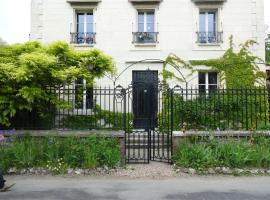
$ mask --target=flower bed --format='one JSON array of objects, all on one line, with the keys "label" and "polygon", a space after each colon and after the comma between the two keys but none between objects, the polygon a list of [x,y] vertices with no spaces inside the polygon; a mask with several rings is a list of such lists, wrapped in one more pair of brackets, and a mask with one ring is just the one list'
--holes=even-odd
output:
[{"label": "flower bed", "polygon": [[0,167],[5,173],[12,168],[20,169],[39,168],[43,168],[48,170],[54,174],[61,174],[66,173],[69,168],[73,168],[92,169],[105,166],[111,168],[121,164],[121,155],[118,139],[93,136],[83,137],[85,138],[71,136],[67,137],[48,136],[46,137],[14,136],[11,141],[0,144]]},{"label": "flower bed", "polygon": [[266,136],[253,136],[245,138],[238,139],[229,137],[221,139],[216,138],[206,137],[192,136],[194,137],[187,137],[181,141],[173,157],[174,163],[179,167],[188,168],[192,168],[202,172],[208,171],[208,169],[220,167],[224,167],[232,169],[239,168],[251,168],[270,169],[270,138]]}]

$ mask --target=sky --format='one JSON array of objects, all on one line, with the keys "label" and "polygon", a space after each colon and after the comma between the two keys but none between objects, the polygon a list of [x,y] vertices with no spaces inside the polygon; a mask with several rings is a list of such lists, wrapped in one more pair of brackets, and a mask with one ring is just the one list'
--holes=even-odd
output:
[{"label": "sky", "polygon": [[[19,42],[24,42],[29,40],[30,28],[30,10],[31,0],[0,0],[0,37],[6,41],[10,44],[16,43]],[[264,0],[265,4],[265,24],[269,26],[268,31],[270,34],[270,0]]]}]

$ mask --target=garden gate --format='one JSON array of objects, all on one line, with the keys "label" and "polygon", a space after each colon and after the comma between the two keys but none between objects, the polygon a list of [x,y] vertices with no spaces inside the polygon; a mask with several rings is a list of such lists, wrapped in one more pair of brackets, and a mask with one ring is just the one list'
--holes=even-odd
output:
[{"label": "garden gate", "polygon": [[171,163],[172,147],[172,125],[171,127],[173,113],[172,106],[172,90],[158,83],[158,75],[156,71],[152,71],[137,71],[133,72],[133,82],[127,89],[123,89],[122,93],[124,97],[124,109],[125,137],[126,159],[127,163],[149,163],[150,161],[157,161]]}]

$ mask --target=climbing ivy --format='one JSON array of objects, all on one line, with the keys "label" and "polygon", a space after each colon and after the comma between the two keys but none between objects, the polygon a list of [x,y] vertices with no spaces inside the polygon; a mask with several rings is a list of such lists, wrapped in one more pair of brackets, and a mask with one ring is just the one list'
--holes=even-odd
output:
[{"label": "climbing ivy", "polygon": [[265,72],[260,71],[259,66],[255,63],[262,62],[262,59],[254,55],[250,51],[251,47],[257,44],[257,42],[253,40],[249,40],[244,43],[240,45],[240,50],[235,52],[233,40],[232,35],[229,39],[229,46],[228,50],[224,54],[224,55],[217,59],[201,60],[186,62],[174,55],[169,55],[166,60],[164,64],[163,71],[162,75],[165,83],[168,79],[176,78],[179,82],[184,82],[184,78],[180,78],[175,76],[173,72],[169,71],[167,68],[168,65],[176,66],[178,70],[185,69],[191,69],[191,74],[196,71],[195,66],[202,65],[206,66],[211,67],[212,70],[218,71],[222,82],[225,81],[227,88],[236,88],[251,87],[256,84],[263,85],[266,77]]}]

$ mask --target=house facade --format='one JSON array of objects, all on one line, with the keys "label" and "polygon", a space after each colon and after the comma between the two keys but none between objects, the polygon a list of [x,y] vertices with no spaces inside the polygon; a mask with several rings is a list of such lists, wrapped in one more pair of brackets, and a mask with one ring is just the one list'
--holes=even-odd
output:
[{"label": "house facade", "polygon": [[[252,53],[265,60],[265,44],[264,5],[263,0],[32,0],[31,19],[31,40],[37,40],[45,44],[55,41],[65,41],[73,45],[75,49],[84,50],[95,48],[100,49],[114,58],[119,76],[114,84],[118,85],[127,86],[132,82],[157,80],[163,66],[162,62],[171,52],[184,60],[203,60],[222,56],[228,47],[229,37],[233,35],[236,46],[249,39],[255,40],[260,44],[252,48]],[[208,89],[215,87],[220,83],[218,74],[203,66],[197,66],[198,72],[193,73],[186,81],[189,85],[193,85]],[[97,81],[98,85],[105,86],[112,85],[113,81],[107,77]],[[180,75],[186,76],[190,72],[183,70]],[[265,66],[261,64],[261,70],[265,71]],[[151,71],[147,76],[147,71]]]}]

